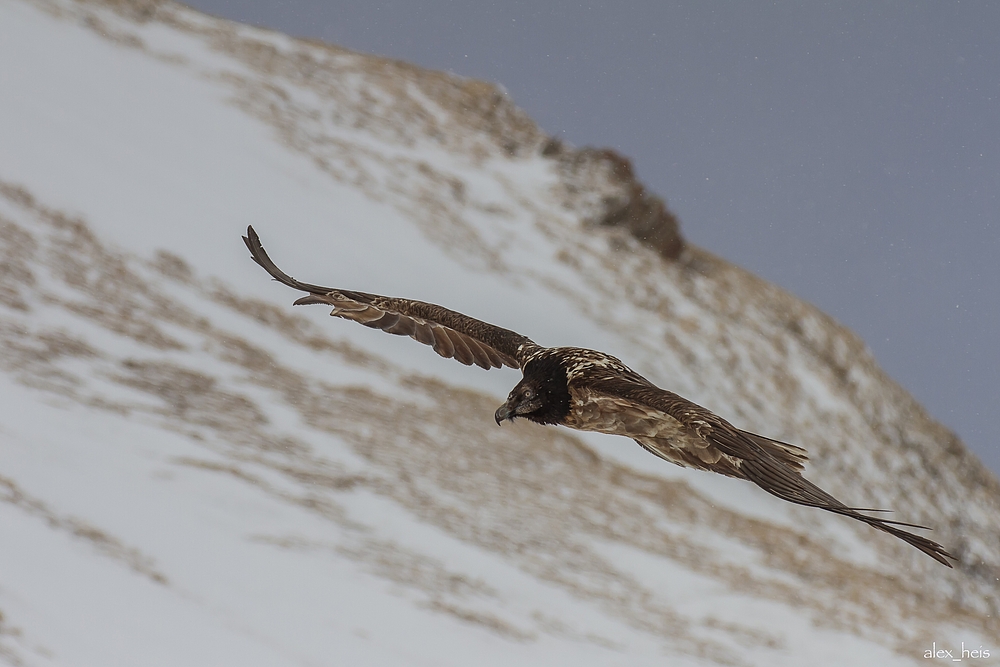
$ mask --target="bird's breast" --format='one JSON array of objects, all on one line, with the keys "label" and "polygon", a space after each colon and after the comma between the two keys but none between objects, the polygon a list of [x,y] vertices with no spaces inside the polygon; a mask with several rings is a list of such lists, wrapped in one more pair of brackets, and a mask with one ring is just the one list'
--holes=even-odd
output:
[{"label": "bird's breast", "polygon": [[569,412],[563,424],[571,428],[629,437],[654,454],[678,465],[714,471],[729,475],[738,476],[736,462],[725,462],[720,467],[720,459],[725,456],[710,442],[665,412],[622,398],[599,393],[586,388],[571,388],[570,393],[571,399]]},{"label": "bird's breast", "polygon": [[633,438],[684,439],[689,435],[680,422],[662,411],[637,404],[629,400],[594,392],[586,388],[578,389],[570,387],[570,410],[562,424],[571,428],[625,436]]}]

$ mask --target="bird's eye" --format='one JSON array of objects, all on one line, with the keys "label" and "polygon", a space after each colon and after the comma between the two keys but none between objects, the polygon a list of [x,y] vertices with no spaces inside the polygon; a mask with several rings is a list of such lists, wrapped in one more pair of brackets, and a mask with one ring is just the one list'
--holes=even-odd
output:
[{"label": "bird's eye", "polygon": [[530,389],[525,389],[523,396],[524,399],[529,400],[533,399],[535,395],[534,391]]}]

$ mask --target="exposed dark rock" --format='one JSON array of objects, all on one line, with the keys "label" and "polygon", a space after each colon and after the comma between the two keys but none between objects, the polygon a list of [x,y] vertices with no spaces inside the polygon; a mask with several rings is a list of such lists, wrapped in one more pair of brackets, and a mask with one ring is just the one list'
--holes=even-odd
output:
[{"label": "exposed dark rock", "polygon": [[662,257],[669,260],[678,259],[685,246],[679,227],[679,221],[661,198],[648,191],[636,177],[631,161],[612,149],[585,148],[574,151],[565,151],[558,140],[552,139],[543,147],[543,155],[551,155],[560,161],[565,181],[566,197],[600,197],[591,205],[596,208],[589,221],[600,226],[622,227],[643,244],[653,249]]}]

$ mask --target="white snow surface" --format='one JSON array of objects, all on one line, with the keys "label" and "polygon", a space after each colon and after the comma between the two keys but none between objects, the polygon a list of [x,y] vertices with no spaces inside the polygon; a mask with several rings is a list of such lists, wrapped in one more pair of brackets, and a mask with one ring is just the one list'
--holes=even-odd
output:
[{"label": "white snow surface", "polygon": [[[668,263],[623,233],[588,224],[603,186],[574,195],[558,159],[541,156],[541,136],[494,87],[217,20],[175,4],[0,0],[0,395],[0,662],[16,665],[928,665],[927,648],[985,648],[993,657],[965,661],[999,665],[997,482],[875,366],[860,341],[812,308],[695,248]],[[895,507],[900,520],[927,522],[960,559],[953,571],[865,526],[782,503],[746,483],[668,466],[627,440],[522,424],[497,428],[491,415],[520,374],[463,367],[413,342],[328,318],[322,308],[291,309],[293,294],[252,264],[239,236],[252,223],[277,264],[304,281],[431,301],[523,333],[544,345],[579,345],[611,352],[654,381],[718,412],[739,426],[805,445],[813,458],[806,475],[850,504]],[[494,111],[467,109],[477,95]]]}]

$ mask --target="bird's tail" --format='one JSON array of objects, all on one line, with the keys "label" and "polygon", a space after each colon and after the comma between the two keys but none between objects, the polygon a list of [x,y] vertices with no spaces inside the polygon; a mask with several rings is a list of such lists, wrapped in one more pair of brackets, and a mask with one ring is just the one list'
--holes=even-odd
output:
[{"label": "bird's tail", "polygon": [[779,461],[767,455],[755,460],[744,459],[740,463],[739,469],[745,478],[770,493],[784,500],[797,504],[821,509],[855,519],[896,537],[906,542],[947,567],[953,567],[948,559],[955,560],[954,556],[950,554],[938,543],[900,528],[899,526],[930,530],[924,526],[879,518],[864,514],[865,511],[887,511],[885,510],[864,510],[847,506]]}]

